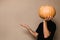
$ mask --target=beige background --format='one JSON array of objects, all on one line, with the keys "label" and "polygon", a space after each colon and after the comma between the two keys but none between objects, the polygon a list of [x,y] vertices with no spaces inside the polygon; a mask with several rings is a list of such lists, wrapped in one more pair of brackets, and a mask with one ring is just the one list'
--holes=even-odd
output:
[{"label": "beige background", "polygon": [[22,23],[22,24],[26,24],[25,23],[31,26],[30,27],[30,28],[35,31],[39,24],[42,20],[41,19],[38,15],[38,11],[37,13],[39,7],[42,5],[47,5],[45,4],[52,5],[56,8],[56,12],[57,10],[56,14],[57,13],[55,17],[54,20],[55,21],[57,25],[57,29],[55,35],[54,40],[60,40],[60,31],[59,33],[60,29],[60,17],[59,19],[60,15],[60,0],[0,0],[0,40],[35,40],[34,36],[33,38],[31,34],[29,34],[29,32],[25,29],[18,25]]}]

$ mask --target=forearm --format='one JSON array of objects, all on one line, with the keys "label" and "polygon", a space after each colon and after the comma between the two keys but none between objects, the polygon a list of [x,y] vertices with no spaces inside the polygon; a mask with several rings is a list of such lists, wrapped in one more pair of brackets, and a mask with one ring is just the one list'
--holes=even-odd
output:
[{"label": "forearm", "polygon": [[38,33],[33,31],[28,25],[24,24],[25,25],[21,24],[19,24],[28,30],[34,37],[37,37]]},{"label": "forearm", "polygon": [[33,31],[30,27],[29,29],[26,29],[36,38],[38,35],[38,33]]},{"label": "forearm", "polygon": [[44,37],[46,38],[51,35],[50,34],[50,33],[47,27],[47,25],[46,21],[44,21],[43,26]]}]

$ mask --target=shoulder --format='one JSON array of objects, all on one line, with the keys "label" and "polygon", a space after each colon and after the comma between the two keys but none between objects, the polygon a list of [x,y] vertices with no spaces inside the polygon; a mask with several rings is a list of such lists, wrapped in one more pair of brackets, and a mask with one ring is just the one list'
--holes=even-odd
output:
[{"label": "shoulder", "polygon": [[50,20],[46,22],[48,23],[46,24],[55,25],[56,25],[54,21]]}]

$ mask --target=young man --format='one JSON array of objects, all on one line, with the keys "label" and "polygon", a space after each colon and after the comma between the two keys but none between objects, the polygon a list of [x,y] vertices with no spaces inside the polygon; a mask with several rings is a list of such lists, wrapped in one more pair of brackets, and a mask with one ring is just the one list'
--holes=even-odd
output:
[{"label": "young man", "polygon": [[[40,23],[37,29],[35,32],[29,26],[25,24],[19,24],[28,30],[35,38],[37,38],[37,40],[53,40],[54,35],[56,30],[56,24],[52,20],[55,15],[52,16],[51,15],[46,16],[46,18],[43,19],[43,22]],[[47,10],[47,11],[45,11],[45,6],[44,9],[43,9],[42,12],[40,11],[41,13],[54,13],[54,10],[52,11],[50,10],[52,8],[50,7],[50,9]],[[49,6],[48,7],[49,8]],[[43,8],[43,7],[42,8]],[[43,10],[44,10],[44,11]],[[49,11],[48,10],[49,10]],[[45,16],[45,15],[44,15]]]}]

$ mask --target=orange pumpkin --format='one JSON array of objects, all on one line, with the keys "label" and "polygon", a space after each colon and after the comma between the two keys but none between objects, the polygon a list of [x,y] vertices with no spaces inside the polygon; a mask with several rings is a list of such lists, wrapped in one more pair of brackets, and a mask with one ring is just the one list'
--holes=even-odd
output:
[{"label": "orange pumpkin", "polygon": [[52,6],[41,6],[39,9],[39,16],[44,19],[45,19],[49,16],[54,17],[56,13],[56,11],[54,7]]}]

